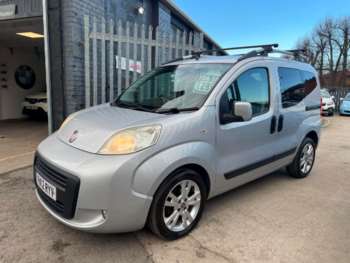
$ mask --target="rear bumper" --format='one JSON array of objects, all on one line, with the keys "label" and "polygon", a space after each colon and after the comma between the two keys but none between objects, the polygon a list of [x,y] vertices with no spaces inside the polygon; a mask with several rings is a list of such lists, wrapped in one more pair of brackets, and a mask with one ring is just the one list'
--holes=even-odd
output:
[{"label": "rear bumper", "polygon": [[102,156],[85,152],[72,147],[62,142],[54,135],[52,135],[38,146],[38,153],[45,161],[58,170],[79,178],[80,182],[79,191],[76,202],[76,207],[71,219],[58,211],[43,198],[43,192],[39,189],[36,190],[36,194],[43,207],[56,219],[62,223],[70,227],[81,230],[98,233],[114,233],[134,231],[143,228],[146,222],[152,198],[136,192],[132,188],[132,183],[135,166],[129,163],[133,159],[129,156],[120,157],[118,156]]}]

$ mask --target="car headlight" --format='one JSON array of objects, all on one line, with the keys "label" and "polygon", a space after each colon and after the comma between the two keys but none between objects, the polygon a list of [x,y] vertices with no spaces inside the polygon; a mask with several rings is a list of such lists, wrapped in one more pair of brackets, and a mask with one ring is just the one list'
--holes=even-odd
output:
[{"label": "car headlight", "polygon": [[107,140],[106,142],[100,150],[98,154],[109,155],[117,155],[134,153],[140,151],[153,145],[157,142],[161,131],[161,125],[154,125],[152,126],[148,126],[138,127],[126,129],[117,133]]}]

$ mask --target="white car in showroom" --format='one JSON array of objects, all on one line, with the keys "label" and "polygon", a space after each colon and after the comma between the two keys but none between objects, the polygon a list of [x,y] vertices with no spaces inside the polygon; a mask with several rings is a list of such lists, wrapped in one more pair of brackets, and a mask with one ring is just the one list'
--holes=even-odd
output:
[{"label": "white car in showroom", "polygon": [[24,101],[22,104],[22,111],[24,115],[27,115],[31,117],[47,117],[47,96],[46,92],[40,92],[42,93],[38,93],[31,95],[26,96]]},{"label": "white car in showroom", "polygon": [[321,89],[321,99],[322,111],[322,115],[326,115],[330,116],[334,115],[335,109],[336,108],[334,100],[334,96],[331,96],[329,92],[325,89]]}]

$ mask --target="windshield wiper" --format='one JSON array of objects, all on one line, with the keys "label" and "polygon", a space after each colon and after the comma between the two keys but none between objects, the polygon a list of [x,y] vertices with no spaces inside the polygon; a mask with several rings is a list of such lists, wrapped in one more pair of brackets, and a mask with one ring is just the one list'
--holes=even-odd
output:
[{"label": "windshield wiper", "polygon": [[113,106],[117,106],[125,108],[129,108],[134,110],[138,110],[148,112],[154,112],[153,108],[145,106],[140,104],[132,103],[128,103],[121,101],[116,101],[113,105]]},{"label": "windshield wiper", "polygon": [[184,108],[179,108],[173,107],[175,108],[161,109],[156,111],[156,113],[168,113],[177,114],[181,112],[194,111],[199,110],[199,108],[198,107]]}]

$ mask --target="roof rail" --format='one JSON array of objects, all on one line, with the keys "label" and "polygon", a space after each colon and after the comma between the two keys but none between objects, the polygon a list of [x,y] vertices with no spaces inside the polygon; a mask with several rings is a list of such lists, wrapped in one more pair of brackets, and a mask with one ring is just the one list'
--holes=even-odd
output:
[{"label": "roof rail", "polygon": [[249,49],[255,49],[260,48],[257,50],[253,50],[247,53],[243,54],[241,54],[241,57],[237,60],[240,61],[249,58],[259,56],[268,56],[268,54],[273,53],[277,53],[295,57],[299,56],[303,56],[306,51],[306,50],[302,49],[284,50],[279,50],[274,48],[278,48],[279,44],[275,43],[273,44],[267,44],[257,45],[243,46],[233,47],[220,49],[195,51],[190,54],[164,63],[165,64],[171,63],[183,60],[191,59],[195,59],[197,60],[199,59],[201,55],[208,53],[209,53],[232,50]]},{"label": "roof rail", "polygon": [[258,45],[242,46],[226,48],[221,49],[207,50],[203,50],[192,52],[191,58],[199,59],[202,54],[209,53],[224,51],[235,50],[246,49],[250,49],[261,48],[266,52],[272,52],[274,47],[275,48],[276,48],[280,45],[276,43],[272,44],[266,44]]}]

